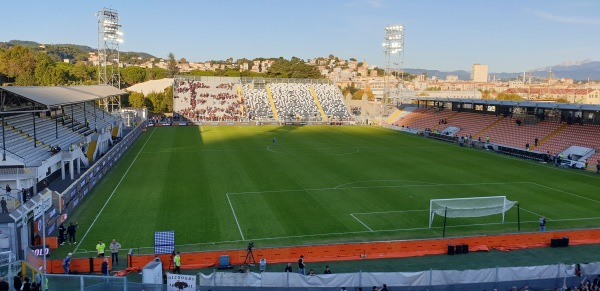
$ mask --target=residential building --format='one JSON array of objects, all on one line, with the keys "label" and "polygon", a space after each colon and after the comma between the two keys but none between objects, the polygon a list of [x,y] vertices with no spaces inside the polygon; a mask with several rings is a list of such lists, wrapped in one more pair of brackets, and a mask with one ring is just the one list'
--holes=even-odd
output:
[{"label": "residential building", "polygon": [[471,76],[471,80],[475,82],[488,82],[488,67],[487,65],[477,64],[473,64],[472,67]]}]

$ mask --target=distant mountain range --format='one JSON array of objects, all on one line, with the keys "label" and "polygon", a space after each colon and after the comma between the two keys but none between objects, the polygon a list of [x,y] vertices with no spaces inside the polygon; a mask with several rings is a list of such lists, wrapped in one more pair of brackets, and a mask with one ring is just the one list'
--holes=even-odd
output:
[{"label": "distant mountain range", "polygon": [[[82,53],[96,52],[98,48],[92,48],[88,46],[83,45],[71,44],[41,44],[37,42],[33,41],[11,40],[7,42],[0,42],[0,47],[8,47],[18,45],[26,47],[35,49],[39,49],[41,45],[43,45],[66,48],[72,48]],[[153,58],[154,56],[150,54],[143,52],[120,52],[123,54],[135,55],[139,56],[143,58]],[[69,56],[71,58],[75,56]]]},{"label": "distant mountain range", "polygon": [[[564,62],[558,65],[536,69],[531,71],[532,76],[540,78],[547,78],[551,68],[553,78],[570,78],[579,81],[595,80],[596,81],[600,80],[600,61],[583,60],[585,61],[573,62]],[[470,80],[470,72],[461,70],[446,72],[437,70],[417,69],[408,68],[403,71],[413,74],[421,74],[425,73],[429,77],[436,77],[443,80],[449,75],[456,75],[461,80]],[[501,73],[493,73],[493,72],[488,74],[491,79],[495,78],[504,81],[513,79],[522,78],[524,72],[510,73],[503,72]],[[530,72],[524,73],[529,77]]]},{"label": "distant mountain range", "polygon": [[[566,61],[557,65],[536,69],[531,71],[531,75],[540,78],[547,78],[550,69],[552,70],[553,78],[571,78],[577,81],[584,81],[591,80],[600,81],[600,61],[594,61],[588,59],[580,61]],[[429,77],[436,77],[443,80],[449,75],[456,75],[461,80],[470,80],[470,72],[462,70],[451,71],[447,72],[436,70],[407,68],[403,71],[413,74],[421,74],[425,73]],[[75,58],[74,52],[85,53],[94,52],[98,49],[83,45],[69,44],[48,44],[51,46],[62,48],[69,48],[76,51],[64,51],[60,52],[60,58]],[[36,49],[39,49],[41,44],[34,41],[13,40],[6,42],[0,42],[0,48],[19,45]],[[490,79],[496,78],[498,80],[505,81],[523,78],[523,72],[507,73],[505,72],[493,73],[489,73]],[[153,55],[143,52],[122,52],[123,57],[136,55],[145,58],[153,58]],[[525,75],[529,75],[528,71]]]}]

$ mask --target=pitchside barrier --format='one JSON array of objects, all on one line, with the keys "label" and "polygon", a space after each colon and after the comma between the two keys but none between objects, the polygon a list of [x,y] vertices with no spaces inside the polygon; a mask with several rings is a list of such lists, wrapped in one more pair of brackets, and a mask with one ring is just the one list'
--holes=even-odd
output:
[{"label": "pitchside barrier", "polygon": [[[307,290],[335,290],[331,288],[345,287],[349,290],[361,288],[366,291],[373,286],[381,287],[383,283],[394,290],[490,290],[496,288],[500,290],[510,290],[512,286],[516,286],[521,291],[525,285],[532,290],[551,289],[565,287],[576,287],[585,278],[591,281],[600,273],[600,263],[566,265],[562,264],[520,267],[494,268],[458,271],[450,270],[433,270],[418,272],[382,272],[376,273],[366,272],[335,274],[322,274],[311,276],[294,273],[275,272],[249,273],[215,272],[209,275],[199,274],[200,290],[249,290],[245,288],[266,289],[285,288]],[[576,269],[580,270],[579,277]]]},{"label": "pitchside barrier", "polygon": [[[369,259],[398,258],[442,254],[447,254],[448,245],[468,244],[470,252],[481,251],[487,251],[491,249],[506,250],[539,247],[550,247],[552,238],[570,237],[570,245],[591,244],[600,243],[600,229],[590,230],[556,231],[480,236],[398,241],[320,245],[273,248],[253,248],[253,255],[257,260],[264,259],[269,263],[278,263],[295,262],[300,255],[304,255],[309,262],[324,262]],[[196,269],[217,266],[221,255],[227,255],[230,259],[230,264],[235,265],[243,264],[247,255],[247,248],[246,249],[232,250],[181,253],[182,269]],[[128,258],[128,267],[142,268],[154,259],[154,254],[131,254]],[[170,255],[158,255],[162,261],[167,262],[171,261]],[[168,268],[168,264],[163,264],[164,269]]]},{"label": "pitchside barrier", "polygon": [[329,125],[333,126],[346,125],[356,125],[356,122],[352,121],[337,121],[333,122],[313,121],[190,121],[154,122],[148,121],[148,127],[181,126],[262,126],[267,125],[284,126],[282,125],[291,126],[318,125]]},{"label": "pitchside barrier", "polygon": [[[518,267],[500,267],[477,270],[466,270],[462,271],[448,270],[432,270],[417,272],[366,272],[331,274],[320,274],[313,276],[302,275],[297,273],[271,272],[251,273],[217,272],[207,275],[201,273],[197,274],[198,287],[184,290],[225,290],[229,291],[260,290],[280,290],[284,287],[288,290],[299,290],[328,291],[345,287],[349,290],[369,290],[373,286],[381,287],[383,283],[394,290],[476,290],[490,290],[495,288],[499,290],[510,290],[513,286],[522,291],[526,285],[531,290],[539,290],[561,288],[565,290],[569,287],[573,289],[584,280],[593,281],[600,272],[600,262],[581,264],[564,264]],[[137,279],[128,277],[81,275],[47,274],[49,290],[170,290],[167,285],[153,284],[145,284],[131,281]]]}]

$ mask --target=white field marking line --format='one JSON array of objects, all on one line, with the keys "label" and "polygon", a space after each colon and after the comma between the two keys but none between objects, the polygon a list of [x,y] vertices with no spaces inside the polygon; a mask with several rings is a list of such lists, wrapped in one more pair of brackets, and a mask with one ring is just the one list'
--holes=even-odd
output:
[{"label": "white field marking line", "polygon": [[105,208],[108,204],[115,193],[133,165],[144,148],[147,143],[151,138],[154,132],[155,132],[155,128],[154,127],[152,132],[139,151],[116,186],[105,203],[101,209],[97,214],[95,218],[82,238],[73,251],[74,252],[76,252],[79,247],[86,237]]},{"label": "white field marking line", "polygon": [[361,215],[380,214],[395,213],[414,212],[419,212],[428,211],[428,209],[424,209],[420,210],[404,210],[390,211],[372,212],[356,213],[352,213],[351,215],[355,214],[356,215]]},{"label": "white field marking line", "polygon": [[[541,217],[542,215],[528,210],[524,208],[519,208],[522,210],[530,213],[536,215],[534,216],[539,216]],[[548,217],[544,217],[546,218],[550,220],[552,219]]]},{"label": "white field marking line", "polygon": [[298,149],[310,149],[308,150],[317,149],[336,149],[340,148],[345,149],[351,149],[355,150],[353,152],[333,153],[303,153],[305,154],[299,153],[289,153],[278,151],[270,148],[274,145],[269,145],[266,149],[271,152],[280,154],[295,155],[303,156],[308,155],[318,156],[323,155],[345,155],[354,154],[360,152],[360,148],[356,147],[357,146],[351,147],[333,147],[311,148],[283,148],[285,149],[289,149],[293,150]]},{"label": "white field marking line", "polygon": [[397,179],[395,180],[368,180],[358,181],[341,184],[332,188],[333,189],[343,188],[341,187],[343,186],[367,182],[394,182],[401,181],[408,182],[421,183],[426,184],[437,185],[437,184],[429,182],[414,181],[408,180],[403,180]]},{"label": "white field marking line", "polygon": [[468,186],[491,185],[518,184],[529,183],[531,182],[486,182],[482,183],[474,183],[452,184],[442,184],[424,185],[420,184],[408,185],[372,186],[351,187],[339,188],[315,188],[303,189],[281,190],[253,191],[244,192],[240,192],[226,193],[229,195],[256,194],[271,193],[290,192],[313,191],[343,190],[350,189],[359,189],[392,188],[419,187],[431,187],[454,186]]},{"label": "white field marking line", "polygon": [[374,231],[363,222],[355,216],[352,214],[350,214],[351,216],[364,226],[370,231],[372,232]]},{"label": "white field marking line", "polygon": [[565,191],[547,186],[535,183],[536,182],[528,182],[531,184],[541,187],[553,190],[554,191],[560,192],[576,197],[587,200],[597,203],[600,203],[600,201],[585,197],[575,194]]},{"label": "white field marking line", "polygon": [[204,132],[203,127],[201,125],[200,128],[201,132]]},{"label": "white field marking line", "polygon": [[[297,238],[314,237],[321,236],[340,235],[355,234],[368,233],[389,232],[406,231],[421,230],[440,229],[444,228],[435,226],[431,228],[426,227],[416,228],[381,230],[345,232],[328,233],[318,234],[275,237],[263,238],[254,238],[253,241],[264,241],[282,239]],[[245,242],[242,240],[229,240],[225,241],[219,241],[202,243],[188,244],[176,245],[176,247],[187,246],[210,245]],[[504,223],[494,223],[478,224],[456,225],[446,226],[446,228],[453,228],[469,226],[484,226],[489,225],[512,224],[516,224],[519,222],[506,222]],[[588,218],[555,219],[551,221],[567,221],[590,220],[600,220],[600,217],[590,217]],[[154,247],[123,247],[123,249],[129,249],[133,248],[142,249],[154,249]],[[527,224],[540,223],[536,220],[534,221],[521,221],[522,224]],[[94,253],[97,251],[87,251],[85,252],[72,252],[75,253]]]},{"label": "white field marking line", "polygon": [[229,196],[229,193],[226,193],[227,198],[230,206],[236,223],[242,239],[242,241],[245,241],[245,239],[242,231],[238,220],[236,214]]},{"label": "white field marking line", "polygon": [[[366,230],[362,231],[342,232],[338,232],[317,234],[303,235],[287,236],[264,238],[252,238],[253,241],[259,241],[274,240],[283,239],[298,238],[315,237],[322,236],[341,235],[356,234],[388,232],[410,231],[419,230],[441,229],[444,227],[436,227],[428,228],[430,227],[409,228],[399,229],[377,230],[370,231]],[[446,228],[452,228],[474,226],[500,225],[503,224],[516,224],[519,222],[507,222],[503,223],[499,222],[499,223],[472,224],[460,225],[446,226]],[[539,221],[521,221],[521,223],[539,223]],[[593,217],[589,219],[594,219]],[[600,219],[600,217],[597,218]]]},{"label": "white field marking line", "polygon": [[544,165],[548,168],[572,174],[586,177],[598,180],[600,180],[600,177],[596,175],[590,175],[588,174],[570,170],[567,168],[553,167],[552,164],[548,163],[542,163],[529,160],[522,159],[517,157],[506,155],[502,155],[497,153],[493,151],[483,150],[479,150],[476,148],[468,147],[464,148],[473,151],[482,152],[488,154],[494,154],[501,157],[512,160],[530,164],[535,163]]}]

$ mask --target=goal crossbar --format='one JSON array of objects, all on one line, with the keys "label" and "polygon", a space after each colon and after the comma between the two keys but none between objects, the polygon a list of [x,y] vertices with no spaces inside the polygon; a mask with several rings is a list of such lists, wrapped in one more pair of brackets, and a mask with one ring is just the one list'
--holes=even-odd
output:
[{"label": "goal crossbar", "polygon": [[502,214],[502,221],[504,224],[505,213],[518,202],[507,200],[505,196],[488,196],[486,197],[454,198],[444,199],[430,199],[430,208],[429,227],[431,228],[435,214],[449,218],[464,217],[479,217],[497,214]]}]

